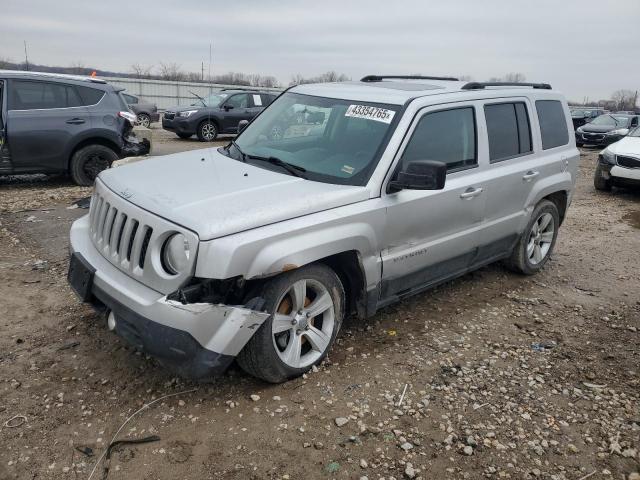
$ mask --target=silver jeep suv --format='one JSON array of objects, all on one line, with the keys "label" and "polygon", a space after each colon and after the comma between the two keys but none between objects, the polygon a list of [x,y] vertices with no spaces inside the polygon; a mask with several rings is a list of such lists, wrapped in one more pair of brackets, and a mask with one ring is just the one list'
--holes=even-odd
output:
[{"label": "silver jeep suv", "polygon": [[108,328],[186,377],[207,377],[223,371],[235,359],[249,373],[270,382],[280,382],[303,373],[326,357],[347,314],[365,319],[382,307],[500,259],[523,275],[537,273],[549,259],[574,189],[579,156],[566,99],[546,84],[465,83],[452,78],[368,76],[357,82],[295,86],[283,93],[227,146],[158,157],[102,172],[97,180],[89,214],[74,223],[70,232],[72,252],[68,280],[80,298],[105,312]]}]

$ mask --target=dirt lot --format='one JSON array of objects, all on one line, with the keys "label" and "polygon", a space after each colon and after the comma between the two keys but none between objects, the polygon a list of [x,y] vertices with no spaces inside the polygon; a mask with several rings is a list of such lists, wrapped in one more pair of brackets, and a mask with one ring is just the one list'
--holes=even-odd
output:
[{"label": "dirt lot", "polygon": [[[515,275],[496,264],[380,312],[366,324],[348,321],[327,363],[305,377],[277,386],[263,384],[234,368],[213,384],[195,384],[171,377],[155,361],[137,353],[105,328],[105,320],[78,302],[65,283],[69,223],[87,210],[69,208],[73,201],[90,193],[61,179],[0,179],[0,470],[0,479],[86,479],[123,422],[143,405],[165,395],[191,391],[158,401],[139,413],[117,434],[117,439],[159,436],[158,442],[116,447],[110,457],[108,479],[282,479],[317,478],[422,479],[531,478],[554,479],[627,479],[640,469],[640,192],[618,190],[611,194],[596,194],[591,184],[596,152],[584,150],[578,190],[560,234],[555,255],[544,271],[533,279]],[[195,141],[183,142],[165,136],[160,153],[203,146]],[[102,463],[91,478],[104,478]]]}]

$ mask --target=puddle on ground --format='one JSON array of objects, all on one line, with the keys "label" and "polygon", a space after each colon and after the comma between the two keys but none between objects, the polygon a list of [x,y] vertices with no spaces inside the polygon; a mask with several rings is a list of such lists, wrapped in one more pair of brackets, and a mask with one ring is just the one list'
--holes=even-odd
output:
[{"label": "puddle on ground", "polygon": [[635,228],[640,229],[640,211],[636,211],[625,214],[622,219],[631,225],[631,226]]}]

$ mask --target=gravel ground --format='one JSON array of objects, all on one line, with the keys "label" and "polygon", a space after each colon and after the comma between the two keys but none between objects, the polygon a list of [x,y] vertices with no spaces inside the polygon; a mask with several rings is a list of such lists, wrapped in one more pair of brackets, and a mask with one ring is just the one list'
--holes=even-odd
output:
[{"label": "gravel ground", "polygon": [[[157,442],[114,447],[108,462],[100,463],[92,477],[114,479],[296,479],[300,478],[377,479],[600,479],[640,479],[640,445],[640,192],[618,190],[611,194],[596,193],[591,185],[596,152],[584,149],[576,198],[560,231],[556,252],[545,270],[535,277],[521,277],[495,264],[384,310],[365,323],[348,320],[327,362],[304,377],[278,386],[263,384],[234,368],[211,384],[195,384],[171,377],[154,360],[137,353],[105,329],[105,320],[77,301],[65,283],[68,226],[85,210],[67,207],[89,192],[58,178],[0,179],[0,479],[87,479],[111,439],[159,437]],[[203,145],[165,138],[165,153]],[[122,423],[143,406],[155,400],[120,429]]]}]

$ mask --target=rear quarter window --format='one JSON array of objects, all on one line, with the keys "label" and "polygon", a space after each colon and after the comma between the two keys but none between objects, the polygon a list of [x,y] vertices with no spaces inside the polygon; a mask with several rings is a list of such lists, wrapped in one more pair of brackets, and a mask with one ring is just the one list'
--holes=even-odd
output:
[{"label": "rear quarter window", "polygon": [[76,86],[76,87],[81,98],[84,106],[89,106],[94,105],[100,102],[105,93],[104,91],[97,89],[89,87],[81,86]]},{"label": "rear quarter window", "polygon": [[543,150],[565,145],[569,143],[569,133],[562,103],[556,100],[538,100],[535,102],[541,133]]}]

